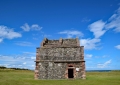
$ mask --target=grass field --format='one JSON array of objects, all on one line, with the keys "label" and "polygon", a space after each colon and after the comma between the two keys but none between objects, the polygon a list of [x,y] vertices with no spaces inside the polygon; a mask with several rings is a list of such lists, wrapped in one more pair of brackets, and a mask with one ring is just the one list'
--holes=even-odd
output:
[{"label": "grass field", "polygon": [[34,80],[34,72],[32,71],[27,71],[11,70],[0,70],[0,85],[120,85],[120,71],[116,72],[115,71],[111,72],[88,72],[86,73],[87,77],[86,80],[77,79],[73,80]]}]

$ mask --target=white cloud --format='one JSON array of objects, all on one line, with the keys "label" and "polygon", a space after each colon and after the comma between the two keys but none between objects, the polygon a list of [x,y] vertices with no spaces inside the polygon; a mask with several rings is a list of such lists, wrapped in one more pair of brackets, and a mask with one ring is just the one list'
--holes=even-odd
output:
[{"label": "white cloud", "polygon": [[120,7],[119,7],[116,12],[116,13],[112,15],[109,19],[109,21],[106,25],[106,28],[107,30],[115,28],[114,29],[115,32],[120,32],[120,23],[119,25],[120,21]]},{"label": "white cloud", "polygon": [[24,54],[31,55],[35,55],[37,53],[27,52],[23,52]]},{"label": "white cloud", "polygon": [[[86,50],[87,49],[98,49],[98,47],[100,43],[101,39],[99,38],[104,35],[106,32],[107,31],[110,29],[114,28],[114,31],[119,32],[120,32],[120,23],[119,25],[120,21],[120,7],[116,10],[118,11],[109,18],[108,22],[105,22],[101,20],[99,20],[95,22],[94,22],[88,26],[90,31],[93,32],[94,38],[92,39],[89,38],[85,39],[81,39],[80,41],[80,45],[84,46]],[[58,33],[61,34],[66,34],[68,38],[72,38],[73,36],[77,36],[80,37],[78,36],[82,37],[83,35],[83,33],[79,31],[74,31],[66,30]],[[119,47],[117,46],[115,47],[119,49]]]},{"label": "white cloud", "polygon": [[16,32],[12,29],[7,27],[8,26],[0,26],[0,42],[4,41],[2,40],[6,38],[8,39],[12,39],[15,38],[22,37],[22,35],[20,33]]},{"label": "white cloud", "polygon": [[31,57],[32,60],[35,60],[37,58],[35,57]]},{"label": "white cloud", "polygon": [[1,39],[0,37],[0,43],[3,41],[2,37]]},{"label": "white cloud", "polygon": [[41,30],[43,28],[39,26],[40,25],[34,24],[31,26],[32,31],[33,30]]},{"label": "white cloud", "polygon": [[101,40],[99,39],[82,39],[80,40],[80,44],[82,47],[83,45],[85,49],[89,49],[89,50],[93,49],[97,49],[98,47],[98,45]]},{"label": "white cloud", "polygon": [[79,37],[83,37],[83,33],[79,31],[75,31],[74,29],[74,31],[66,30],[58,33],[61,34],[66,34],[67,36],[67,38],[72,38],[74,36]]},{"label": "white cloud", "polygon": [[[93,32],[94,36],[94,38],[92,39],[81,39],[81,45],[85,46],[85,49],[96,49],[98,45],[101,40],[100,37],[104,35],[106,31],[110,30],[108,29],[113,29],[114,27],[114,31],[119,32],[120,32],[120,23],[119,25],[120,21],[120,7],[119,7],[116,12],[116,13],[111,16],[108,21],[109,22],[105,22],[101,20],[99,20],[93,23],[88,26],[90,31]],[[118,48],[116,49],[119,49],[119,45],[114,47]]]},{"label": "white cloud", "polygon": [[33,67],[35,67],[35,65],[30,65]]},{"label": "white cloud", "polygon": [[104,55],[102,56],[103,58],[110,57],[108,55]]},{"label": "white cloud", "polygon": [[[91,49],[89,50],[93,49],[97,49],[100,41],[101,41],[101,39],[95,38],[91,39],[90,38],[86,39],[80,39],[80,45],[85,47],[85,49]],[[83,33],[79,31],[74,31],[66,30],[58,33],[61,34],[66,34],[67,36],[67,38],[71,38],[74,37],[72,36],[83,37]]]},{"label": "white cloud", "polygon": [[105,29],[104,31],[105,22],[101,21],[103,20],[98,20],[100,21],[97,21],[93,23],[88,26],[91,32],[93,32],[93,33],[96,39],[97,38],[98,38],[102,36],[106,31]]},{"label": "white cloud", "polygon": [[[101,20],[100,20],[98,21],[97,21],[93,23],[88,26],[90,31],[93,32],[94,36],[94,38],[92,39],[89,38],[85,39],[80,39],[80,45],[85,47],[85,49],[89,49],[90,50],[94,49],[98,49],[98,47],[100,43],[101,39],[98,39],[107,31],[103,29],[105,28],[104,27],[106,23]],[[83,37],[83,33],[79,31],[74,31],[66,30],[58,33],[61,34],[66,34],[67,36],[67,38],[72,38],[73,36],[82,37]]]},{"label": "white cloud", "polygon": [[45,37],[50,37],[52,36],[44,33],[42,36]]},{"label": "white cloud", "polygon": [[25,31],[30,31],[30,27],[26,22],[24,25],[19,28],[21,28]]},{"label": "white cloud", "polygon": [[93,39],[87,38],[89,39],[81,39],[80,41],[80,45],[85,47],[85,49],[89,49],[90,50],[94,49],[98,49],[98,47],[100,43],[101,39],[99,38],[103,35],[105,35],[103,34],[107,31],[103,29],[105,28],[104,27],[106,23],[101,20],[100,20],[98,21],[97,21],[93,23],[88,26],[90,31],[93,32],[94,36],[94,38]]},{"label": "white cloud", "polygon": [[10,56],[0,55],[0,60],[4,60],[4,61],[8,60],[13,61],[13,57]]},{"label": "white cloud", "polygon": [[108,66],[111,62],[113,60],[110,60],[106,61],[106,62],[102,64],[98,64],[97,67],[100,68],[104,68],[108,67]]},{"label": "white cloud", "polygon": [[41,27],[37,24],[34,24],[30,26],[26,23],[24,25],[19,28],[21,28],[25,31],[35,30],[38,31],[36,30],[41,30],[43,28]]},{"label": "white cloud", "polygon": [[109,21],[110,21],[116,18],[117,14],[113,14],[109,19]]},{"label": "white cloud", "polygon": [[36,56],[32,54],[30,55],[19,54],[17,55],[0,55],[0,63],[1,61],[0,65],[2,66],[11,67],[11,68],[13,67],[20,68],[24,68],[25,67],[29,69],[34,69],[34,66],[33,65],[35,64],[34,60],[35,60],[34,56]]},{"label": "white cloud", "polygon": [[35,46],[30,42],[23,41],[19,41],[15,43],[16,45],[23,46]]},{"label": "white cloud", "polygon": [[120,45],[116,45],[118,46],[115,46],[115,48],[120,49]]},{"label": "white cloud", "polygon": [[93,55],[91,54],[85,54],[85,58],[92,58]]},{"label": "white cloud", "polygon": [[26,63],[27,62],[22,63],[25,65]]},{"label": "white cloud", "polygon": [[21,67],[23,65],[18,65],[18,67]]}]

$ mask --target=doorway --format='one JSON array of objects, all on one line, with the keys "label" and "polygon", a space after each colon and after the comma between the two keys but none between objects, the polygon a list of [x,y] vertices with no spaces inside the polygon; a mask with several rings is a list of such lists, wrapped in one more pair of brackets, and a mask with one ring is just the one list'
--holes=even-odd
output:
[{"label": "doorway", "polygon": [[75,71],[71,68],[69,68],[68,71],[68,78],[74,78],[73,72]]}]

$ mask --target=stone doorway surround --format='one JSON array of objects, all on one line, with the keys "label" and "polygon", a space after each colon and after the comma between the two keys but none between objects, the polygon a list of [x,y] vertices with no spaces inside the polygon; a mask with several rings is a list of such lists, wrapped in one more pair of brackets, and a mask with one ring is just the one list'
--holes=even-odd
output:
[{"label": "stone doorway surround", "polygon": [[68,65],[67,70],[67,77],[68,79],[75,78],[75,69],[74,65],[70,65],[72,64]]}]

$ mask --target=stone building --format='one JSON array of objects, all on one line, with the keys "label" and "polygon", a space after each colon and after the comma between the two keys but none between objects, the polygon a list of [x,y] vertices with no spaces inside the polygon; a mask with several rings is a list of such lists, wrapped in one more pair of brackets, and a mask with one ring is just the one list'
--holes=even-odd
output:
[{"label": "stone building", "polygon": [[80,46],[80,43],[78,38],[72,39],[64,39],[60,38],[59,40],[50,40],[46,38],[42,41],[40,48],[36,48],[36,59],[35,64],[36,62],[35,72],[35,76],[34,74],[35,79],[67,79],[72,78],[77,79],[79,78],[84,79],[86,78],[85,69],[84,51],[84,46]]}]

